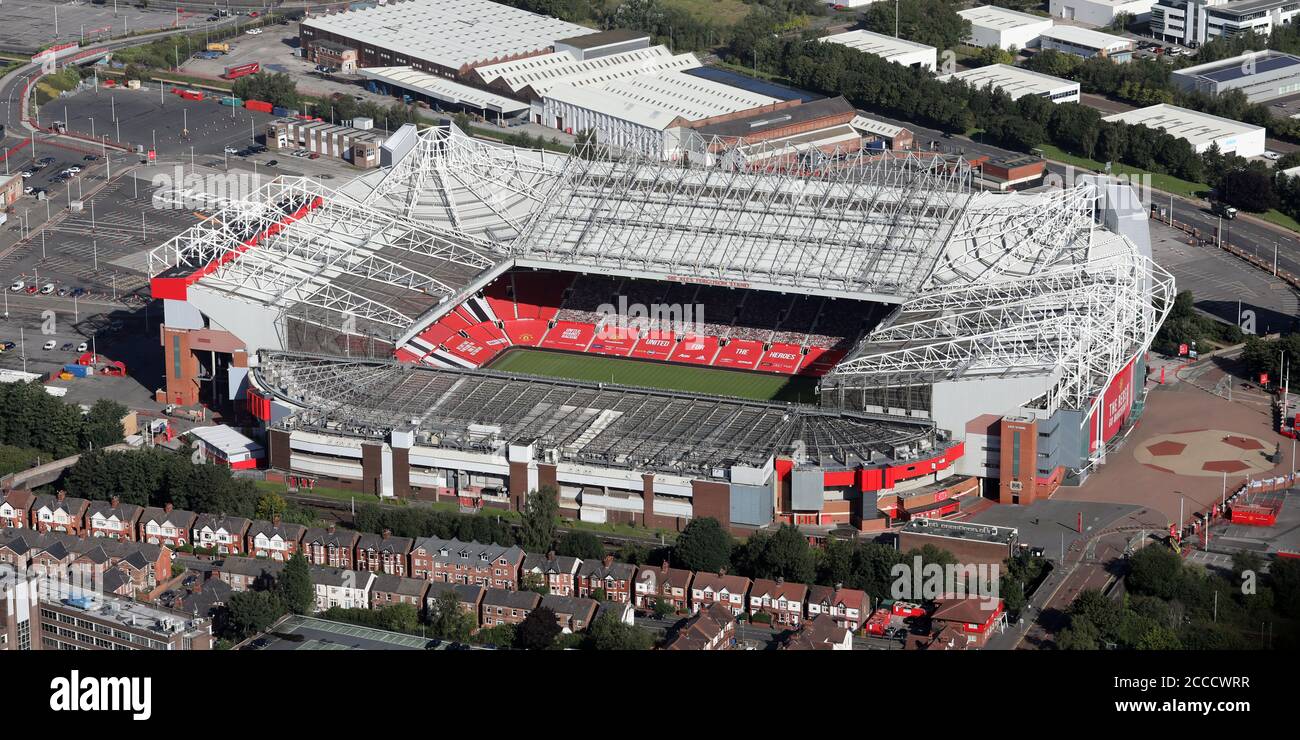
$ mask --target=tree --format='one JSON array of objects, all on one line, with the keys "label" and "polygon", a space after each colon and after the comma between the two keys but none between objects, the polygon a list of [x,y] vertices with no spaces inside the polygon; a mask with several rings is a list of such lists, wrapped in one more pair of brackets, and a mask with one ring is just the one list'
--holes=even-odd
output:
[{"label": "tree", "polygon": [[897,27],[895,20],[895,5],[891,3],[878,3],[871,5],[862,17],[863,24],[869,30],[893,37],[896,27],[901,38],[933,46],[940,49],[950,49],[955,47],[970,33],[970,22],[957,15],[957,5],[941,0],[912,0],[898,7]]},{"label": "tree", "polygon": [[477,625],[477,620],[473,614],[461,607],[458,596],[452,588],[445,588],[426,608],[425,621],[431,633],[438,638],[455,641],[467,641]]},{"label": "tree", "polygon": [[527,650],[543,650],[551,647],[562,631],[556,613],[547,607],[538,607],[530,612],[524,620],[518,624],[515,631],[514,644],[517,648]]},{"label": "tree", "polygon": [[223,620],[227,626],[230,639],[240,640],[264,631],[285,614],[286,609],[274,593],[266,591],[245,591],[232,594]]},{"label": "tree", "polygon": [[520,591],[532,591],[541,595],[549,595],[550,592],[546,582],[545,576],[539,573],[524,573],[520,581]]},{"label": "tree", "polygon": [[1217,189],[1222,200],[1241,209],[1256,212],[1267,211],[1276,205],[1272,179],[1267,172],[1254,168],[1233,169],[1225,173]]},{"label": "tree", "polygon": [[1141,549],[1129,559],[1130,571],[1126,580],[1127,587],[1131,592],[1150,594],[1165,599],[1174,598],[1182,573],[1182,562],[1178,555],[1163,547],[1147,547]]},{"label": "tree", "polygon": [[690,521],[679,536],[672,550],[672,561],[676,567],[694,571],[716,572],[726,567],[730,562],[733,540],[716,519],[709,517],[697,517]]},{"label": "tree", "polygon": [[605,554],[603,545],[599,538],[589,532],[573,530],[566,533],[560,540],[555,551],[560,555],[574,557],[586,560],[589,559],[600,560]]},{"label": "tree", "polygon": [[591,649],[607,651],[617,650],[624,651],[637,651],[648,650],[653,647],[654,639],[648,631],[642,628],[624,623],[611,612],[606,612],[598,617],[588,629],[587,644]]},{"label": "tree", "polygon": [[260,497],[257,503],[255,518],[267,521],[271,521],[278,517],[282,518],[288,509],[288,505],[284,497],[277,493],[273,492],[267,492]]},{"label": "tree", "polygon": [[414,605],[407,603],[397,603],[380,606],[376,611],[376,619],[381,628],[391,631],[409,633],[418,633],[420,625],[419,611]]},{"label": "tree", "polygon": [[675,613],[675,606],[667,599],[658,598],[653,600],[652,605],[652,609],[656,617],[661,620]]},{"label": "tree", "polygon": [[[250,99],[268,102],[274,106],[295,109],[300,105],[300,99],[293,79],[287,73],[271,73],[259,72],[241,78],[232,85],[232,94],[246,100]],[[347,100],[351,102],[350,96]]]},{"label": "tree", "polygon": [[780,527],[774,532],[758,532],[751,536],[745,544],[737,549],[735,560],[736,571],[746,576],[770,579],[782,578],[796,582],[808,582],[814,580],[816,567],[814,555],[805,537],[795,526],[786,524]]},{"label": "tree", "polygon": [[544,486],[528,494],[523,513],[521,545],[526,550],[545,552],[551,550],[556,538],[558,514],[558,491],[552,486]]},{"label": "tree", "polygon": [[85,417],[82,428],[82,447],[96,449],[120,443],[125,435],[122,419],[128,414],[128,409],[120,403],[107,399],[100,399],[95,402]]},{"label": "tree", "polygon": [[287,561],[276,582],[276,592],[286,608],[295,614],[309,614],[315,612],[315,590],[311,580],[307,561],[301,552],[297,552]]}]

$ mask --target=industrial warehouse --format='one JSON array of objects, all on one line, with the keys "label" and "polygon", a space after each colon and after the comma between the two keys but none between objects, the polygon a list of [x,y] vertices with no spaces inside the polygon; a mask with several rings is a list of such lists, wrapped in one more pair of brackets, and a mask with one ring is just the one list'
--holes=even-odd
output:
[{"label": "industrial warehouse", "polygon": [[[1152,262],[1144,208],[1123,208],[1128,187],[1095,177],[1064,191],[978,193],[971,164],[960,158],[866,149],[814,169],[763,165],[724,155],[724,166],[668,162],[609,147],[580,156],[491,144],[446,125],[418,131],[408,125],[381,145],[381,167],[333,190],[306,179],[283,177],[150,252],[153,295],[165,304],[162,339],[167,377],[159,399],[188,406],[216,394],[239,401],[261,425],[256,437],[273,469],[381,496],[450,502],[467,509],[519,509],[535,487],[554,485],[566,515],[592,522],[627,522],[677,530],[696,516],[712,516],[737,533],[785,522],[813,528],[884,529],[899,520],[944,515],[981,496],[1025,505],[1086,478],[1140,407],[1145,352],[1172,301],[1173,279]],[[713,153],[744,144],[717,138],[703,147]]]}]

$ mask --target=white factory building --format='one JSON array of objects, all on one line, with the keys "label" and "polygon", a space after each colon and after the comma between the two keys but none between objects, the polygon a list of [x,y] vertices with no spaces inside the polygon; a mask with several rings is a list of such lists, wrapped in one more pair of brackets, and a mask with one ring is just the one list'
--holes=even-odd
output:
[{"label": "white factory building", "polygon": [[1071,54],[1085,58],[1106,57],[1117,63],[1124,63],[1132,60],[1136,44],[1130,39],[1076,26],[1058,25],[1045,30],[1040,36],[1040,47],[1045,50],[1049,49]]},{"label": "white factory building", "polygon": [[1264,102],[1300,93],[1300,57],[1269,50],[1261,52],[1252,52],[1229,58],[1177,70],[1172,73],[1172,81],[1183,90],[1198,91],[1211,95],[1218,95],[1231,90],[1241,90],[1252,103]]},{"label": "white factory building", "polygon": [[1035,95],[1045,98],[1054,103],[1080,102],[1080,83],[1009,65],[997,64],[964,71],[940,77],[940,81],[959,80],[974,88],[981,89],[989,86],[1006,93],[1014,100],[1026,95]]},{"label": "white factory building", "polygon": [[967,40],[971,45],[982,48],[995,46],[1004,49],[1022,49],[1035,46],[1040,35],[1054,24],[1051,19],[989,5],[958,11],[958,15],[971,23],[970,35]]},{"label": "white factory building", "polygon": [[1109,116],[1102,119],[1108,122],[1122,122],[1132,125],[1144,125],[1150,128],[1162,130],[1171,135],[1188,141],[1198,153],[1203,153],[1216,143],[1223,154],[1233,153],[1246,158],[1262,155],[1265,151],[1265,128],[1166,104],[1160,104]]},{"label": "white factory building", "polygon": [[666,131],[678,124],[777,103],[778,99],[675,70],[651,75],[640,75],[589,85],[558,84],[549,88],[543,96],[542,124],[570,133],[595,129],[602,144],[672,159],[679,146]]},{"label": "white factory building", "polygon": [[935,47],[907,40],[863,30],[855,30],[823,37],[821,41],[843,45],[887,60],[905,66],[935,71],[937,63],[937,51]]},{"label": "white factory building", "polygon": [[1149,27],[1153,36],[1187,46],[1197,46],[1217,37],[1229,37],[1248,32],[1267,35],[1275,28],[1300,22],[1300,4],[1294,0],[1239,0],[1228,2],[1209,0],[1159,0],[1152,6]]},{"label": "white factory building", "polygon": [[1098,27],[1108,26],[1121,14],[1128,14],[1138,21],[1144,21],[1150,18],[1152,7],[1157,0],[1049,0],[1049,12],[1055,18],[1078,22]]}]

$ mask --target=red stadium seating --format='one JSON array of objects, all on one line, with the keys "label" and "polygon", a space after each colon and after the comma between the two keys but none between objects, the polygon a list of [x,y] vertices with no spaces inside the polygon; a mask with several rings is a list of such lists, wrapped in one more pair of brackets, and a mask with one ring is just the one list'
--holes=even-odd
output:
[{"label": "red stadium seating", "polygon": [[539,319],[520,319],[503,321],[505,333],[513,345],[537,347],[549,328],[547,322]]},{"label": "red stadium seating", "polygon": [[676,344],[676,336],[670,332],[657,331],[649,334],[639,339],[632,351],[630,356],[634,358],[667,361],[675,348]]},{"label": "red stadium seating", "polygon": [[733,339],[720,349],[713,364],[719,367],[752,370],[756,368],[764,353],[763,343],[755,340]]},{"label": "red stadium seating", "polygon": [[[710,305],[728,301],[740,307],[721,312],[738,316],[730,323],[705,323],[701,334],[684,337],[664,329],[633,329],[611,324],[597,330],[603,315],[595,306],[612,294],[629,295],[640,300],[654,300],[678,293],[677,298],[699,295],[695,286],[668,286],[609,276],[581,276],[524,270],[505,273],[482,290],[482,302],[461,304],[421,330],[414,341],[396,351],[398,360],[412,362],[447,362],[449,356],[480,367],[511,346],[539,347],[547,349],[791,375],[825,376],[844,356],[847,336],[835,336],[840,327],[863,319],[822,311],[822,302],[813,303],[796,297],[750,296],[746,300],[729,290],[713,296]],[[828,333],[807,333],[816,318],[817,329]]]},{"label": "red stadium seating", "polygon": [[636,329],[613,326],[609,326],[599,329],[588,350],[593,353],[626,357],[630,355],[640,336]]},{"label": "red stadium seating", "polygon": [[711,365],[718,353],[719,341],[717,337],[707,336],[690,336],[682,339],[676,346],[670,356],[670,361],[704,365]]},{"label": "red stadium seating", "polygon": [[787,374],[796,374],[803,359],[801,346],[796,344],[774,343],[763,356],[756,369],[760,371]]},{"label": "red stadium seating", "polygon": [[544,348],[574,351],[586,351],[593,339],[597,328],[591,324],[561,321],[556,323],[550,330],[543,339],[540,346]]}]

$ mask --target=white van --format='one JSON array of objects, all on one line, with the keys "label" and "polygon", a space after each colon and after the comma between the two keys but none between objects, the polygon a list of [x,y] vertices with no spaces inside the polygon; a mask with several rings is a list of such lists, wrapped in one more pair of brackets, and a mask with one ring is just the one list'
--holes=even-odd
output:
[{"label": "white van", "polygon": [[18,280],[10,285],[10,290],[14,292],[18,292],[22,291],[26,287],[25,282],[21,280]]},{"label": "white van", "polygon": [[52,294],[55,290],[55,285],[52,283],[47,283],[41,288],[40,293],[46,295]]}]

